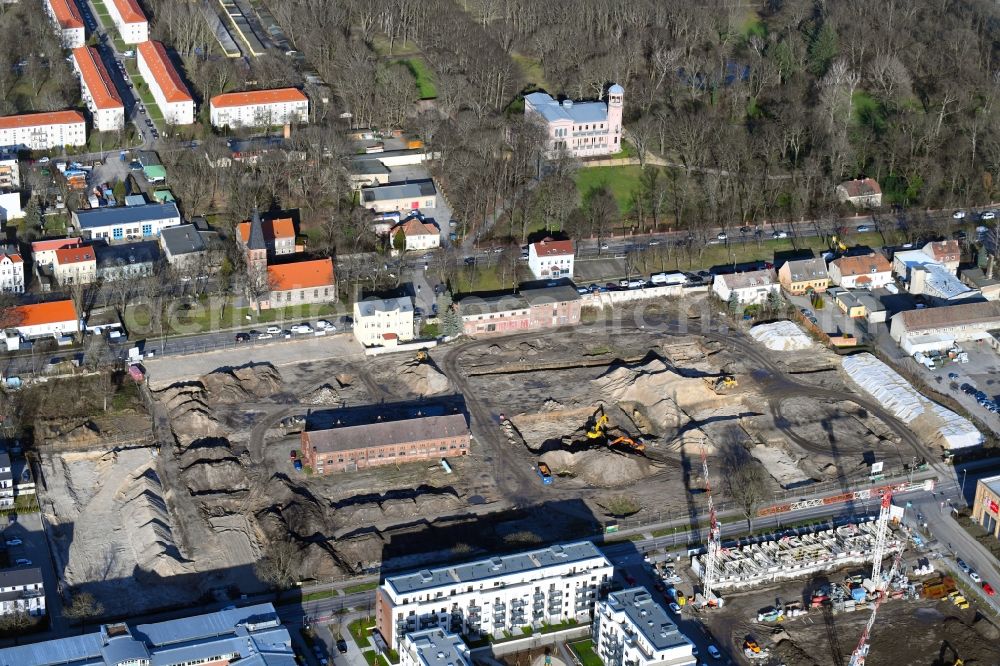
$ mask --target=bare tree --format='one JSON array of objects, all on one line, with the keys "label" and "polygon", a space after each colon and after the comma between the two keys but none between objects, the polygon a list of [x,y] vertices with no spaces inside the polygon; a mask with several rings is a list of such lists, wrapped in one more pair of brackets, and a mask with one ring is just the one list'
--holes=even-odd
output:
[{"label": "bare tree", "polygon": [[104,614],[104,607],[90,592],[80,592],[73,595],[69,603],[63,607],[63,615],[73,620],[82,622],[91,619],[99,617]]},{"label": "bare tree", "polygon": [[272,542],[267,548],[266,555],[254,564],[254,571],[260,581],[267,583],[274,589],[280,592],[288,588],[299,579],[301,570],[301,554],[298,545],[290,540]]},{"label": "bare tree", "polygon": [[723,470],[725,474],[724,484],[726,492],[732,500],[737,503],[747,522],[748,531],[753,532],[753,521],[767,491],[767,474],[762,465],[752,457],[741,441],[735,438],[728,445],[725,455]]}]

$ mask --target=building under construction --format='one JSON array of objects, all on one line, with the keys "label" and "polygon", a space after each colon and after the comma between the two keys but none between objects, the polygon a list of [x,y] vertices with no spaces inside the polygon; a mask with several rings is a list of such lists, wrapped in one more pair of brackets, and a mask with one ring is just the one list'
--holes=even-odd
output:
[{"label": "building under construction", "polygon": [[[775,540],[729,548],[720,548],[715,557],[712,585],[714,590],[745,589],[849,566],[870,563],[877,539],[877,521],[847,525],[804,535],[788,536]],[[707,553],[692,557],[692,570],[702,579]],[[885,554],[897,551],[902,543],[890,530],[885,542]]]}]

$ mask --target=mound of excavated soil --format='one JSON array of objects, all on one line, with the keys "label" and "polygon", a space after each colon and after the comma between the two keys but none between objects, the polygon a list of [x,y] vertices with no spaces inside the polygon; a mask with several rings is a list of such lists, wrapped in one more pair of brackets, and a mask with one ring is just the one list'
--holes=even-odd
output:
[{"label": "mound of excavated soil", "polygon": [[51,441],[56,442],[66,447],[78,447],[85,448],[95,446],[101,441],[101,434],[99,428],[92,421],[69,420],[71,421],[40,421],[35,424],[34,432],[36,444],[41,445]]},{"label": "mound of excavated soil", "polygon": [[602,487],[618,487],[628,485],[652,475],[657,471],[646,458],[637,455],[621,454],[608,449],[593,449],[577,452],[560,450],[547,452],[541,456],[541,460],[556,474],[566,472],[583,479],[591,485]]},{"label": "mound of excavated soil", "polygon": [[338,391],[329,384],[324,384],[323,386],[303,397],[301,401],[306,404],[323,405],[328,405],[339,404],[341,401]]},{"label": "mound of excavated soil", "polygon": [[430,363],[410,361],[401,366],[396,378],[403,383],[408,390],[419,395],[433,395],[447,392],[450,388],[450,384],[446,376]]},{"label": "mound of excavated soil", "polygon": [[244,402],[250,399],[268,397],[282,389],[282,379],[278,371],[271,364],[253,364],[235,368],[217,370],[201,377],[200,380],[208,394],[209,402],[230,404]]},{"label": "mound of excavated soil", "polygon": [[660,359],[655,359],[644,364],[618,367],[610,370],[592,381],[595,393],[612,402],[631,402],[646,406],[645,414],[660,430],[668,430],[679,427],[686,419],[678,414],[678,409],[688,414],[714,409],[733,403],[736,398],[732,395],[718,395],[702,378],[691,378],[680,375]]}]

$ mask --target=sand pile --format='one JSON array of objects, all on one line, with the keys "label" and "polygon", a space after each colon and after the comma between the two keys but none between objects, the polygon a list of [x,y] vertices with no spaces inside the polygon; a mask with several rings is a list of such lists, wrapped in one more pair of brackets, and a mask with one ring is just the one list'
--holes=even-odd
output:
[{"label": "sand pile", "polygon": [[748,333],[752,338],[764,345],[768,349],[778,351],[793,351],[809,349],[814,346],[813,341],[793,322],[785,320],[753,326]]},{"label": "sand pile", "polygon": [[655,474],[657,470],[647,459],[641,456],[619,453],[609,449],[591,449],[578,452],[561,450],[548,452],[541,456],[541,460],[548,465],[554,474],[568,473],[581,478],[591,485],[602,487],[616,487],[628,485],[638,480]]},{"label": "sand pile", "polygon": [[283,380],[278,372],[271,364],[253,364],[231,369],[221,369],[200,377],[201,382],[208,394],[210,402],[231,404],[245,402],[254,398],[268,397],[281,390]]},{"label": "sand pile", "polygon": [[679,374],[660,359],[655,359],[644,364],[617,367],[591,381],[595,395],[601,395],[612,402],[630,402],[645,405],[645,415],[661,429],[668,430],[678,427],[685,419],[677,410],[690,414],[709,409],[714,409],[733,402],[733,396],[716,394],[703,379],[685,377]]},{"label": "sand pile", "polygon": [[302,403],[317,405],[329,405],[340,404],[341,400],[338,391],[329,384],[324,384],[323,386],[307,395],[302,398]]},{"label": "sand pile", "polygon": [[408,361],[401,366],[396,378],[410,391],[418,395],[434,395],[450,391],[450,384],[446,376],[442,373],[431,363],[414,361]]}]

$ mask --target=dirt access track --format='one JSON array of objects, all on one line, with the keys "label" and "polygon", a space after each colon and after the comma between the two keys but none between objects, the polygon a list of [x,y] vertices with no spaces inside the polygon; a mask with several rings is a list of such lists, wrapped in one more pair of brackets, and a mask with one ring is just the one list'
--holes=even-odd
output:
[{"label": "dirt access track", "polygon": [[[329,580],[383,566],[384,570],[586,536],[602,521],[628,515],[655,517],[669,511],[697,513],[703,506],[700,453],[707,453],[714,489],[725,500],[724,467],[736,455],[763,466],[774,489],[866,473],[865,455],[887,460],[887,467],[922,453],[924,445],[910,431],[848,388],[835,355],[815,351],[772,353],[740,334],[708,329],[679,333],[666,311],[660,323],[647,311],[645,328],[620,322],[490,340],[467,340],[433,349],[426,363],[405,354],[318,359],[275,366],[264,362],[214,368],[197,375],[155,383],[150,399],[155,447],[113,451],[96,444],[75,456],[53,455],[44,461],[53,521],[59,525],[56,548],[69,584],[89,589],[122,610],[258,590],[271,581]],[[294,469],[289,452],[298,449],[300,429],[410,416],[434,410],[460,410],[470,418],[474,442],[469,456],[452,460],[449,474],[436,460],[319,477]],[[543,485],[536,471],[541,460],[557,475],[552,485]],[[718,378],[734,376],[739,386],[715,389]],[[598,437],[587,437],[603,414],[608,422]],[[643,444],[642,452],[622,442],[608,446],[621,436]]]}]

